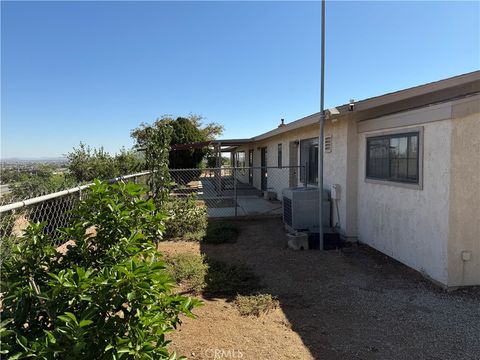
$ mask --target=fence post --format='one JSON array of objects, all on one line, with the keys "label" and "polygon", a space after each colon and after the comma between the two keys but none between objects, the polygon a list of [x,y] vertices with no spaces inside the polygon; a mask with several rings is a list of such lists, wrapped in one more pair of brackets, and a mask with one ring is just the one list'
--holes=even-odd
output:
[{"label": "fence post", "polygon": [[305,172],[304,173],[304,187],[307,187],[308,185],[308,175],[309,177],[308,170],[308,161],[304,167]]},{"label": "fence post", "polygon": [[237,217],[237,209],[238,205],[237,200],[238,199],[237,194],[237,184],[236,173],[236,169],[237,168],[233,167],[233,172],[234,184],[233,184],[234,189],[234,193],[235,211],[235,217]]}]

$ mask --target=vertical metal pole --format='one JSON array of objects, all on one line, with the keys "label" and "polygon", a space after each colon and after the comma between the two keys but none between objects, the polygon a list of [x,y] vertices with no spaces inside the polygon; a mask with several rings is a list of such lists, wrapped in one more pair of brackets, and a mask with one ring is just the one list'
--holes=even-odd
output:
[{"label": "vertical metal pole", "polygon": [[237,193],[237,186],[236,171],[236,167],[233,167],[233,175],[234,183],[233,185],[234,189],[234,193],[235,211],[235,217],[237,217],[237,210],[238,206],[237,201],[238,198]]},{"label": "vertical metal pole", "polygon": [[319,150],[318,182],[319,192],[319,245],[321,250],[323,250],[323,245],[324,241],[323,236],[323,182],[324,138],[324,124],[325,120],[324,99],[324,88],[325,66],[325,0],[321,0],[321,68],[320,91],[320,121]]},{"label": "vertical metal pole", "polygon": [[222,191],[222,182],[221,178],[222,174],[221,167],[221,143],[218,143],[216,149],[216,167],[214,175],[215,177],[215,185],[217,192],[218,193]]},{"label": "vertical metal pole", "polygon": [[303,182],[305,189],[308,185],[308,160],[305,164],[304,169],[304,182]]}]

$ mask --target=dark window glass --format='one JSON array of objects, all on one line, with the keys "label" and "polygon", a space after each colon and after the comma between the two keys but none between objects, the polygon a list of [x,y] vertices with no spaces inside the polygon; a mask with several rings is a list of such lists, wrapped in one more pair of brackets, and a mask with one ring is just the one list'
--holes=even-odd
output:
[{"label": "dark window glass", "polygon": [[318,138],[313,138],[300,141],[300,164],[302,167],[300,174],[300,181],[305,183],[305,175],[308,183],[314,185],[318,184]]},{"label": "dark window glass", "polygon": [[282,144],[278,144],[278,167],[282,167]]},{"label": "dark window glass", "polygon": [[367,161],[366,170],[367,178],[386,180],[401,182],[418,183],[418,132],[413,133],[367,138]]}]

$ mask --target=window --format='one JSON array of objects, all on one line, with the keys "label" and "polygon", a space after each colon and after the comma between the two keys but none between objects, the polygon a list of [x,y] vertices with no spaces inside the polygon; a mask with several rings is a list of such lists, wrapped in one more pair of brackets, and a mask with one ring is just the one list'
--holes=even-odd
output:
[{"label": "window", "polygon": [[313,138],[300,141],[300,164],[302,168],[300,172],[300,181],[305,183],[305,176],[307,184],[318,185],[318,138]]},{"label": "window", "polygon": [[367,138],[366,177],[372,179],[419,184],[419,132],[410,132],[412,133],[396,134]]},{"label": "window", "polygon": [[282,166],[282,144],[278,144],[278,167],[281,168]]},{"label": "window", "polygon": [[245,151],[239,151],[237,152],[236,153],[236,167],[239,168],[245,168],[246,164]]}]

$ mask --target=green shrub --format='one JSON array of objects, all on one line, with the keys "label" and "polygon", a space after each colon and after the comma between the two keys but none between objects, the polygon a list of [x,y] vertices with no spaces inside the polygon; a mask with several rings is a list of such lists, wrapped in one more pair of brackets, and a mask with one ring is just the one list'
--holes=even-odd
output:
[{"label": "green shrub", "polygon": [[209,268],[206,278],[206,284],[205,293],[211,295],[217,295],[234,296],[238,294],[250,294],[261,288],[261,283],[260,279],[249,267],[242,265],[230,265],[224,262],[212,260],[208,260]]},{"label": "green shrub", "polygon": [[255,295],[237,295],[234,302],[239,312],[243,316],[259,316],[272,310],[277,308],[279,303],[276,298],[269,294],[257,294]]},{"label": "green shrub", "polygon": [[[199,302],[190,298],[171,294],[175,284],[167,272],[155,243],[164,230],[162,223],[166,215],[156,209],[153,200],[145,200],[145,191],[140,185],[119,183],[112,185],[98,182],[86,193],[86,199],[77,205],[75,223],[62,231],[63,241],[73,240],[74,244],[64,253],[59,253],[51,244],[52,238],[43,232],[43,224],[31,224],[26,230],[20,242],[13,248],[12,255],[1,264],[3,298],[2,302],[0,332],[2,339],[1,355],[6,358],[78,359],[170,359],[165,334],[174,330],[179,322],[179,314],[193,316],[191,311]],[[97,230],[94,236],[86,230],[93,227]]]},{"label": "green shrub", "polygon": [[196,195],[191,195],[186,198],[171,197],[164,205],[165,209],[169,215],[169,217],[165,222],[166,229],[164,238],[169,239],[200,240],[205,236],[207,225],[207,212],[205,206],[199,204]]},{"label": "green shrub", "polygon": [[215,244],[230,243],[235,243],[240,233],[240,229],[238,225],[230,222],[212,221],[208,223],[206,234],[203,240],[207,243]]},{"label": "green shrub", "polygon": [[208,265],[205,261],[205,257],[202,255],[198,255],[186,253],[182,253],[173,256],[167,259],[167,269],[171,276],[187,291],[191,291],[200,292],[205,286],[205,279],[208,269]]},{"label": "green shrub", "polygon": [[66,155],[68,159],[68,168],[71,175],[75,178],[78,183],[83,182],[89,182],[95,179],[105,180],[109,180],[116,177],[138,172],[145,168],[145,161],[142,154],[122,148],[118,154],[113,155],[106,151],[103,147],[98,148],[92,148],[80,142],[79,148],[75,148]]}]

